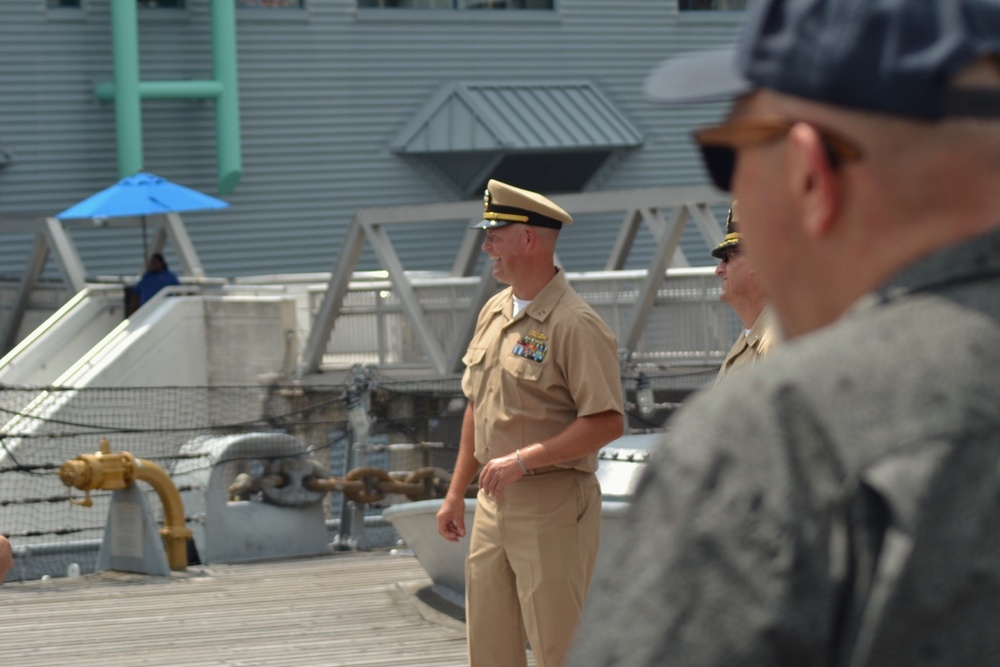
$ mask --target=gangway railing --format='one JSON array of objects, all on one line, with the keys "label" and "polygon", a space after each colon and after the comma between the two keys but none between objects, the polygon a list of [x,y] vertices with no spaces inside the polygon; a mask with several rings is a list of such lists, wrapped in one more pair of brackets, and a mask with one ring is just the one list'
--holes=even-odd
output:
[{"label": "gangway railing", "polygon": [[[88,284],[59,307],[0,359],[0,384],[48,386],[117,328],[126,322],[123,278],[116,281]],[[180,285],[166,288],[154,296],[147,305],[153,306],[169,296],[199,294],[217,290],[225,286],[226,279],[201,278],[192,283],[185,277]],[[236,288],[245,292],[245,288]]]},{"label": "gangway railing", "polygon": [[[733,342],[738,326],[733,310],[719,301],[720,282],[712,267],[668,269],[658,284],[654,298],[643,319],[644,325],[629,355],[630,363],[678,366],[718,366]],[[432,361],[427,357],[394,282],[385,277],[351,281],[345,293],[335,328],[323,347],[320,369],[324,372],[344,370],[355,364],[373,364],[383,371],[421,371],[430,376],[437,374]],[[423,275],[409,278],[409,287],[420,308],[426,325],[439,340],[449,340],[464,323],[470,309],[476,309],[480,278]],[[621,343],[635,319],[638,298],[649,279],[645,270],[567,273],[567,280],[613,329]],[[322,284],[316,282],[308,291],[309,312],[316,313],[327,293]]]},{"label": "gangway railing", "polygon": [[[19,279],[14,284],[5,278],[0,278],[0,355],[8,352],[26,335],[25,331],[39,312],[39,295],[45,304],[57,303],[48,312],[55,311],[59,306],[94,283],[110,282],[89,275],[70,233],[71,229],[97,226],[113,228],[126,227],[150,227],[153,234],[151,253],[162,252],[168,243],[172,246],[183,268],[183,280],[198,283],[211,283],[212,279],[206,278],[199,258],[180,215],[176,212],[155,215],[92,219],[74,219],[60,220],[54,217],[24,215],[0,216],[0,235],[11,233],[34,235],[35,239]],[[53,259],[63,283],[59,286],[41,275],[49,258]],[[127,280],[120,277],[111,281],[123,286]],[[130,283],[138,279],[138,275],[127,279]]]},{"label": "gangway railing", "polygon": [[79,357],[96,344],[124,319],[124,303],[122,285],[91,285],[86,287],[71,298],[0,359],[0,383],[11,385],[45,385],[50,383]]},{"label": "gangway railing", "polygon": [[[344,317],[366,299],[370,308],[392,306],[394,315],[401,314],[406,320],[405,332],[419,347],[429,371],[444,377],[460,372],[462,354],[472,334],[478,311],[497,287],[486,261],[479,276],[472,275],[481,252],[482,232],[470,228],[482,215],[482,201],[357,209],[352,218],[321,300],[316,304],[299,371],[300,377],[322,372],[339,340],[334,330],[350,325],[351,317]],[[728,196],[707,186],[694,186],[567,194],[554,199],[573,215],[624,212],[620,229],[604,268],[616,273],[625,266],[641,226],[647,225],[657,245],[645,271],[629,278],[630,307],[625,311],[626,301],[618,298],[613,310],[629,319],[620,321],[617,330],[619,341],[630,359],[650,341],[648,318],[669,296],[661,292],[670,267],[684,267],[688,264],[679,246],[683,231],[689,222],[693,223],[706,243],[706,252],[722,239],[722,227],[710,207],[728,204]],[[457,302],[464,313],[456,320],[452,308],[444,318],[434,310],[437,299],[425,293],[433,291],[430,286],[421,286],[404,267],[390,239],[389,230],[402,226],[428,223],[465,226],[464,236],[450,274],[453,279],[473,278],[461,291]],[[365,244],[371,245],[392,287],[384,290],[391,298],[378,297],[352,286],[352,277]],[[714,340],[700,351],[703,356],[713,354]],[[717,283],[710,270],[702,279]],[[450,327],[443,330],[438,321],[444,319]],[[703,330],[719,328],[705,322]],[[447,285],[447,290],[458,290],[458,285]]]}]

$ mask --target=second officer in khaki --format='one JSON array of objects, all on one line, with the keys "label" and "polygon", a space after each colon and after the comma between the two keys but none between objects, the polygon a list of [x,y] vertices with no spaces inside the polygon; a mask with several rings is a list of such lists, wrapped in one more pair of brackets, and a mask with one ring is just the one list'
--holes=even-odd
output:
[{"label": "second officer in khaki", "polygon": [[743,329],[722,364],[717,377],[717,383],[737,370],[749,367],[770,352],[778,338],[774,317],[767,303],[766,295],[760,284],[753,266],[742,251],[742,238],[739,226],[737,202],[733,201],[727,218],[725,238],[710,253],[720,261],[715,272],[723,281],[720,299],[732,307],[739,317],[743,325]]},{"label": "second officer in khaki", "polygon": [[467,365],[462,384],[468,402],[463,421],[460,447],[450,490],[437,516],[439,534],[454,542],[465,536],[464,491],[480,469],[479,491],[466,568],[466,618],[470,667],[521,667],[526,665],[525,641],[529,642],[538,667],[558,667],[563,663],[581,616],[596,558],[599,539],[601,496],[596,476],[598,449],[623,434],[624,421],[616,338],[597,314],[569,286],[553,261],[559,230],[573,221],[569,213],[541,195],[492,180],[488,184],[480,228],[487,230],[483,248],[493,265],[493,276],[510,286],[489,300],[480,312],[476,329],[463,361]]}]

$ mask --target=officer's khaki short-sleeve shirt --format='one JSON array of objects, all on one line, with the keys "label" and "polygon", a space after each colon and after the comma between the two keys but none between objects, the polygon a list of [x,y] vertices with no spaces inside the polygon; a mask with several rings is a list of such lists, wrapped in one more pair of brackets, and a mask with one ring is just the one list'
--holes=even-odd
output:
[{"label": "officer's khaki short-sleeve shirt", "polygon": [[777,327],[773,313],[768,306],[756,320],[748,333],[741,334],[734,343],[721,366],[716,379],[716,384],[733,373],[749,367],[771,352],[778,339]]},{"label": "officer's khaki short-sleeve shirt", "polygon": [[[512,317],[512,289],[508,288],[490,299],[480,312],[476,329],[463,361],[466,365],[462,383],[463,391],[474,406],[475,428],[475,456],[481,463],[512,453],[518,448],[555,436],[577,418],[610,410],[623,413],[623,401],[616,341],[613,333],[588,304],[571,289],[560,271],[516,318]],[[565,467],[591,472],[597,469],[597,455],[559,464]]]}]

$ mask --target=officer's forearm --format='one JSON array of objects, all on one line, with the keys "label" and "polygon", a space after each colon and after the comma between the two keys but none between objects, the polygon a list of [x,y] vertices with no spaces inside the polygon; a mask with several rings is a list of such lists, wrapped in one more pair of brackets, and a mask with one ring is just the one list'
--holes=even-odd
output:
[{"label": "officer's forearm", "polygon": [[478,471],[480,464],[475,457],[474,430],[474,407],[471,401],[467,405],[462,424],[461,436],[458,454],[447,496],[452,497],[463,498],[466,490]]}]

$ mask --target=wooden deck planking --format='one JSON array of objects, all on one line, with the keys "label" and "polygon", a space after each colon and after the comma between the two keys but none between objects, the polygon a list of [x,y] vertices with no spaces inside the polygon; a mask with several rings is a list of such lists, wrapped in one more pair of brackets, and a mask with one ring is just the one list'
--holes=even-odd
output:
[{"label": "wooden deck planking", "polygon": [[4,584],[0,589],[0,654],[3,664],[30,667],[85,667],[182,665],[186,667],[312,667],[412,667],[416,665],[459,667],[467,664],[463,623],[421,602],[414,593],[431,582],[413,556],[376,552],[337,554],[315,558],[242,564],[197,566],[168,578],[109,572],[77,578]]}]

